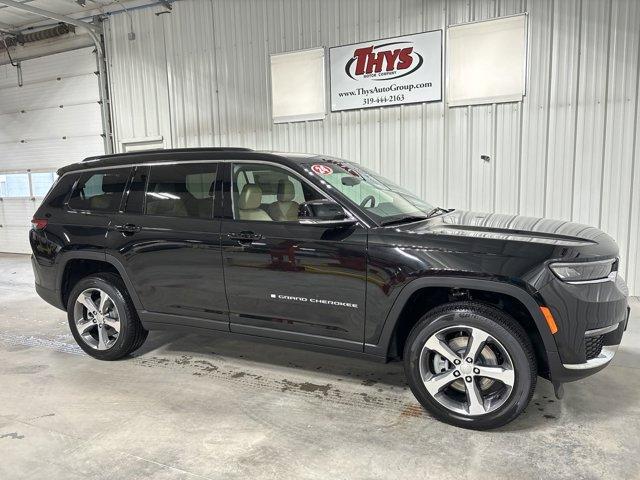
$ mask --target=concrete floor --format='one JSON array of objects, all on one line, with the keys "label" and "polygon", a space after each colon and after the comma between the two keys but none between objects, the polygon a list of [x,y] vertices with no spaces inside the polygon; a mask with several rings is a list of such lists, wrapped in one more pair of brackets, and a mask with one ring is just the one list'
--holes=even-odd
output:
[{"label": "concrete floor", "polygon": [[565,400],[556,401],[549,383],[541,379],[533,400],[523,415],[509,426],[493,432],[471,432],[439,423],[425,414],[408,389],[399,363],[386,365],[224,338],[154,332],[134,358],[116,362],[99,362],[83,354],[69,334],[65,314],[36,297],[28,256],[0,255],[0,479],[147,479],[344,478],[355,479],[432,477],[440,479],[515,478],[640,478],[640,302],[633,300],[632,322],[613,365],[597,375],[566,386]]}]

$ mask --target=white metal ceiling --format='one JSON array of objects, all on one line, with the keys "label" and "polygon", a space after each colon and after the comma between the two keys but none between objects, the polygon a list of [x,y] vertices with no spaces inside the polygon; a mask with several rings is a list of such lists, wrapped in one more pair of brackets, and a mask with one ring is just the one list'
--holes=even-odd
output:
[{"label": "white metal ceiling", "polygon": [[[125,7],[136,6],[143,3],[139,1],[123,0],[119,1],[109,0],[85,0],[84,8],[75,0],[17,0],[21,3],[47,10],[54,13],[76,17],[91,16],[116,10],[122,10],[124,5]],[[20,10],[16,8],[0,5],[0,28],[7,30],[20,30],[28,26],[55,22],[44,18],[36,14]],[[145,3],[151,3],[149,0]]]}]

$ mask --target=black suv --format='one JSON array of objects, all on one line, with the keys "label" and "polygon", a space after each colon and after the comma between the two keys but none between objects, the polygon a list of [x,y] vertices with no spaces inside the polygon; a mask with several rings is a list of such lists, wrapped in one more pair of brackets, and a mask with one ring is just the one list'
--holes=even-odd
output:
[{"label": "black suv", "polygon": [[539,375],[552,381],[560,397],[563,383],[593,374],[610,363],[628,322],[627,289],[618,271],[618,248],[613,240],[597,228],[561,221],[443,209],[430,205],[379,175],[351,162],[320,155],[261,152],[237,148],[205,148],[122,154],[92,158],[58,170],[59,178],[34,216],[30,239],[37,292],[44,300],[68,312],[69,325],[76,340],[86,353],[101,360],[116,360],[141,347],[151,329],[179,328],[202,333],[217,331],[381,360],[403,359],[410,388],[423,406],[440,419],[459,426],[482,429],[503,425],[516,417],[528,404]]}]

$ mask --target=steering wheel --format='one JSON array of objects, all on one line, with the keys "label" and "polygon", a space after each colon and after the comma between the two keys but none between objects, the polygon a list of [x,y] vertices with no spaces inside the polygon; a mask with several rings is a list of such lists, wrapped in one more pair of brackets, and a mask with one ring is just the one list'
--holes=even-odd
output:
[{"label": "steering wheel", "polygon": [[369,201],[371,203],[370,208],[371,208],[375,207],[376,203],[376,200],[374,196],[372,195],[368,195],[368,196],[364,198],[360,204],[361,205],[359,206],[364,208]]}]

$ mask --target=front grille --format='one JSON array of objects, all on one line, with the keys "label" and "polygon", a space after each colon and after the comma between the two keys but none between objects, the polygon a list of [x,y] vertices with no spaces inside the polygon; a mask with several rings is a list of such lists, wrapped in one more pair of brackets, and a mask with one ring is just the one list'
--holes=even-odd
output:
[{"label": "front grille", "polygon": [[586,337],[585,340],[585,347],[586,359],[589,360],[595,358],[600,354],[603,347],[604,341],[604,335],[598,335],[600,336]]}]

